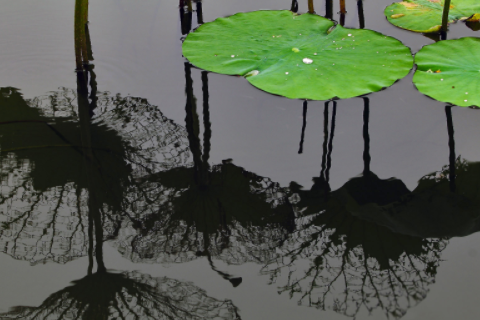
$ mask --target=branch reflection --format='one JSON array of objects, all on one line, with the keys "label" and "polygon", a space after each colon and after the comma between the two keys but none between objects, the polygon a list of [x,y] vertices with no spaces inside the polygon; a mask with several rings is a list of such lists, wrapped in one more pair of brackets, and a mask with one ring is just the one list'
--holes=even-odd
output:
[{"label": "branch reflection", "polygon": [[[150,191],[139,194],[136,208],[142,208],[131,213],[131,219],[122,229],[117,245],[123,254],[134,261],[162,263],[183,262],[202,257],[206,257],[214,270],[234,285],[238,285],[241,279],[219,271],[213,264],[213,259],[219,259],[230,264],[239,264],[247,262],[264,262],[275,256],[275,249],[293,229],[294,212],[287,198],[288,190],[267,178],[259,176],[233,164],[230,160],[224,160],[221,164],[209,165],[211,128],[209,117],[208,90],[208,77],[206,72],[202,72],[203,106],[203,123],[200,123],[193,88],[190,64],[185,63],[186,87],[186,125],[190,148],[193,158],[193,166],[184,166],[142,177],[142,189]],[[202,126],[204,131],[203,138],[203,149],[200,136]],[[169,190],[160,196],[162,189]]]},{"label": "branch reflection", "polygon": [[[280,293],[285,292],[299,299],[299,303],[325,310],[329,309],[353,318],[361,312],[383,311],[387,317],[400,318],[408,309],[424,299],[435,280],[437,269],[441,262],[441,254],[451,237],[463,236],[480,231],[479,197],[480,163],[469,163],[459,157],[440,171],[422,177],[417,188],[410,192],[403,182],[397,179],[380,179],[370,170],[369,99],[364,97],[363,127],[364,151],[363,157],[364,165],[363,174],[350,180],[337,190],[330,191],[327,179],[315,178],[311,190],[305,190],[293,181],[290,186],[290,200],[297,214],[295,231],[291,233],[281,249],[282,253],[265,265],[262,272],[269,275],[271,282],[278,284]],[[449,135],[450,157],[454,156],[453,143],[453,121],[447,108],[447,124]],[[325,142],[322,163],[326,163],[327,150]],[[328,132],[328,120],[324,125],[325,137]],[[453,180],[456,188],[451,188]]]}]

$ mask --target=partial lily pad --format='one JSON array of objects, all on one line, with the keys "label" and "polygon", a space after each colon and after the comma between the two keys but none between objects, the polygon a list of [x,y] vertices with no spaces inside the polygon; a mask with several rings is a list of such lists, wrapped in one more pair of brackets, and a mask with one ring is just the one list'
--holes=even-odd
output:
[{"label": "partial lily pad", "polygon": [[245,76],[252,85],[267,92],[296,99],[326,100],[334,98],[349,98],[381,90],[407,75],[412,66],[412,58],[410,50],[399,41],[370,30],[344,28],[325,18],[312,14],[297,15],[289,11],[257,11],[246,13],[239,13],[226,18],[219,18],[214,21],[200,26],[196,31],[189,34],[183,44],[183,54],[194,65],[203,69],[224,74]]},{"label": "partial lily pad", "polygon": [[[425,33],[438,32],[441,28],[444,4],[444,0],[403,0],[405,1],[395,3],[389,6],[385,10],[385,14],[389,22],[398,27],[412,31]],[[480,17],[480,2],[477,0],[451,0],[448,21],[453,22],[460,20],[477,21]]]},{"label": "partial lily pad", "polygon": [[445,102],[465,107],[470,106],[475,106],[480,107],[480,97],[478,93],[480,86],[480,38],[467,37],[454,40],[446,40],[423,47],[415,56],[415,62],[417,65],[417,70],[414,75],[413,81],[419,91],[439,101]]}]

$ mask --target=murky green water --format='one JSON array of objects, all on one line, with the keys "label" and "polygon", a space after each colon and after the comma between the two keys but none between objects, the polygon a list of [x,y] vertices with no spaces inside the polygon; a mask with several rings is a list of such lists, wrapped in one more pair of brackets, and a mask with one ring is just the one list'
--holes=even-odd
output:
[{"label": "murky green water", "polygon": [[[204,72],[189,65],[181,53],[182,28],[177,1],[89,1],[90,68],[86,73],[75,73],[74,28],[75,1],[3,1],[0,13],[0,223],[0,318],[43,319],[348,319],[381,319],[400,317],[404,319],[477,319],[480,287],[478,250],[480,173],[479,112],[473,109],[446,106],[420,94],[411,83],[413,72],[390,88],[364,97],[326,103],[291,100],[258,91],[243,79]],[[414,52],[434,40],[392,27],[382,13],[393,0],[364,0],[365,27],[398,38]],[[290,0],[235,1],[203,0],[203,18],[206,22],[241,11],[290,8]],[[360,27],[356,1],[347,2],[346,27]],[[449,39],[479,35],[459,23],[450,27]],[[317,13],[325,16],[325,1],[315,1]],[[196,12],[192,13],[192,27],[199,25]],[[334,3],[333,18],[338,20],[338,3]],[[307,11],[307,1],[299,4],[299,12]]]}]

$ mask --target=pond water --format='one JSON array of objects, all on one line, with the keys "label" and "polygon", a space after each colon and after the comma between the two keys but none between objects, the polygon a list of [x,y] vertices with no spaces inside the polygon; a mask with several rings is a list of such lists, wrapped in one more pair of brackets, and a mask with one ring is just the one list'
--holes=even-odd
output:
[{"label": "pond water", "polygon": [[[182,25],[177,1],[90,0],[88,26],[93,67],[79,77],[75,71],[74,28],[75,1],[0,0],[0,115],[0,223],[0,318],[51,319],[69,318],[108,319],[150,319],[387,319],[478,319],[477,297],[480,293],[479,212],[480,111],[470,108],[451,107],[422,95],[412,84],[413,71],[392,86],[368,96],[330,102],[292,100],[262,92],[240,77],[209,73],[191,66],[182,55]],[[434,39],[399,29],[388,23],[382,12],[393,0],[364,0],[364,27],[399,39],[415,53]],[[290,9],[290,0],[203,0],[203,22],[237,13],[265,9]],[[360,24],[356,1],[347,1],[346,27],[358,28]],[[461,23],[450,26],[448,39],[479,35]],[[325,16],[325,1],[314,1],[317,14]],[[333,19],[340,20],[338,2],[333,3]],[[307,0],[299,3],[299,13],[307,12]],[[192,13],[192,28],[199,26],[196,12]]]}]

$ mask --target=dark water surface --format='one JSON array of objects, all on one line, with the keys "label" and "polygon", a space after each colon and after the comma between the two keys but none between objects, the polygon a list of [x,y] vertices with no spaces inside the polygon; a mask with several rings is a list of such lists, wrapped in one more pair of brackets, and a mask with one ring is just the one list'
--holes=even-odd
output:
[{"label": "dark water surface", "polygon": [[[386,319],[478,319],[479,271],[480,189],[480,111],[468,108],[448,107],[419,93],[412,83],[413,72],[389,88],[363,97],[331,102],[304,102],[271,95],[252,87],[245,79],[204,72],[189,65],[181,54],[182,29],[177,1],[90,0],[89,29],[94,68],[85,83],[75,72],[74,31],[74,1],[1,1],[0,19],[0,251],[0,317],[34,319],[103,319],[106,313],[113,319],[176,319],[348,319]],[[414,52],[435,40],[391,26],[382,12],[393,0],[364,0],[365,27],[399,39]],[[203,20],[207,22],[231,14],[262,9],[290,9],[289,0],[203,0]],[[346,27],[360,27],[356,1],[347,1]],[[450,26],[448,39],[479,35],[461,23]],[[325,1],[315,1],[317,13],[325,16]],[[299,4],[299,12],[307,11],[307,1]],[[334,19],[339,19],[337,3],[333,4]],[[199,25],[194,11],[191,25]]]}]

